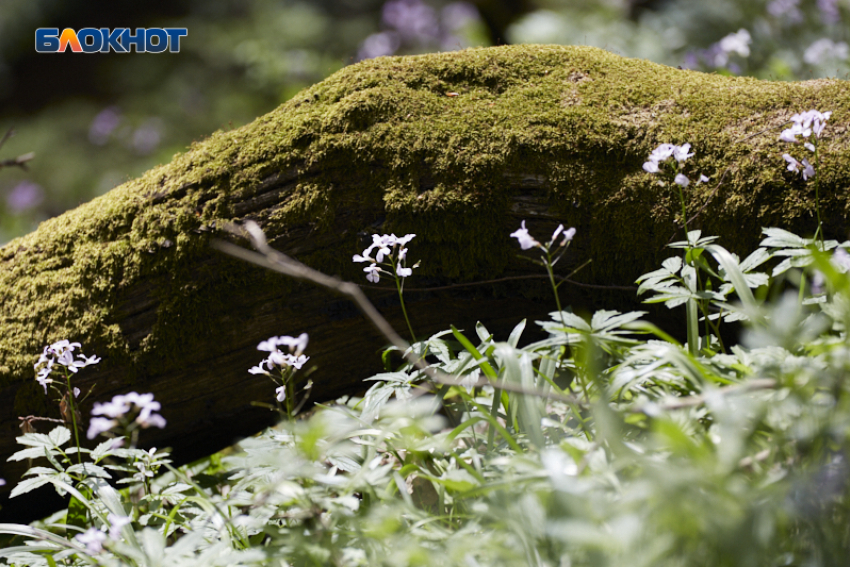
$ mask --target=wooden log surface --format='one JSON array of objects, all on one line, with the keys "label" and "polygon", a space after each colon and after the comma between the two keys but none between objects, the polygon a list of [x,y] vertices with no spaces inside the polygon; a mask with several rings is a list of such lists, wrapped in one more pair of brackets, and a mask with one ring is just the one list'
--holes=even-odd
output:
[{"label": "wooden log surface", "polygon": [[[317,269],[365,284],[361,265],[350,262],[375,233],[418,234],[409,246],[411,259],[423,262],[408,283],[406,296],[415,328],[421,336],[456,325],[470,329],[480,319],[502,339],[521,318],[542,319],[554,305],[539,267],[518,258],[519,246],[508,236],[525,218],[532,233],[544,241],[559,222],[579,229],[571,250],[559,268],[563,274],[592,259],[563,290],[562,301],[579,309],[638,308],[632,281],[667,257],[666,243],[682,235],[677,196],[640,167],[659,142],[691,143],[696,154],[686,165],[693,180],[702,172],[712,179],[686,191],[690,211],[701,211],[690,226],[721,236],[720,243],[742,254],[756,246],[761,226],[779,226],[810,234],[815,230],[813,188],[785,167],[782,153],[795,149],[777,139],[792,114],[812,108],[833,111],[822,145],[821,204],[828,236],[844,238],[850,183],[849,137],[850,83],[836,80],[780,83],[683,71],[586,47],[513,46],[414,57],[382,58],[349,66],[245,127],[215,134],[164,164],[0,248],[0,477],[9,481],[0,494],[0,521],[31,519],[48,511],[49,505],[5,499],[27,463],[5,463],[16,447],[20,415],[58,416],[55,404],[34,380],[33,365],[45,345],[64,338],[83,343],[82,352],[104,359],[73,378],[77,387],[94,392],[84,408],[131,390],[155,393],[169,426],[143,432],[144,444],[173,447],[180,463],[208,454],[268,425],[276,415],[250,403],[272,400],[273,384],[246,372],[263,357],[256,344],[271,335],[309,333],[314,400],[326,400],[363,389],[363,379],[380,369],[381,340],[346,300],[224,256],[210,248],[211,238],[235,239],[222,227],[252,218],[262,225],[273,246]],[[364,288],[400,331],[404,329],[393,287],[385,282]]]}]

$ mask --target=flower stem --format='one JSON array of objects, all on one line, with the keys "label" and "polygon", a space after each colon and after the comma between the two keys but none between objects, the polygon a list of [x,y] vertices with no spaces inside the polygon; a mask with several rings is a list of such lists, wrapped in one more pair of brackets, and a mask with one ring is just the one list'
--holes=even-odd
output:
[{"label": "flower stem", "polygon": [[77,423],[76,420],[76,409],[74,403],[74,394],[67,369],[65,373],[67,389],[67,395],[69,410],[71,416],[72,426],[74,434],[75,442],[77,449],[77,456],[78,464],[81,464],[81,448]]},{"label": "flower stem", "polygon": [[817,229],[815,235],[815,240],[820,239],[821,246],[821,250],[824,250],[824,245],[822,225],[819,201],[820,171],[819,155],[817,139],[815,139],[815,150],[814,154],[815,168],[815,179],[816,201]]},{"label": "flower stem", "polygon": [[403,297],[403,280],[396,274],[394,269],[394,275],[398,292],[401,307],[402,311],[404,317],[413,342],[415,343],[418,342],[416,338],[406,310],[405,303]]}]

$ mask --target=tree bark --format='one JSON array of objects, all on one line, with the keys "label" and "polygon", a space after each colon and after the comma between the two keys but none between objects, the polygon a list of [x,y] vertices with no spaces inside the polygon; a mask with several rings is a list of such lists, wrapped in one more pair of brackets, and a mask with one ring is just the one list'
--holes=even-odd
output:
[{"label": "tree bark", "polygon": [[[525,259],[510,234],[525,219],[533,236],[544,242],[560,222],[578,229],[573,245],[559,268],[563,276],[592,259],[562,290],[562,302],[578,310],[640,308],[632,282],[671,254],[665,244],[683,236],[677,195],[640,167],[660,142],[691,143],[696,155],[685,164],[688,176],[709,175],[710,183],[688,187],[689,227],[721,236],[720,244],[742,254],[756,246],[761,226],[779,226],[809,234],[814,232],[814,187],[784,168],[783,152],[805,153],[777,139],[792,114],[812,108],[834,111],[821,144],[821,207],[828,236],[844,237],[850,178],[847,137],[850,83],[836,80],[777,83],[683,71],[586,47],[512,46],[415,57],[381,58],[350,66],[245,127],[215,134],[162,166],[0,248],[0,478],[6,478],[0,521],[32,519],[49,511],[49,503],[23,506],[5,498],[27,464],[4,462],[17,448],[19,415],[59,416],[54,402],[34,380],[33,365],[45,345],[64,338],[82,343],[82,352],[103,358],[73,377],[74,385],[93,393],[82,409],[85,422],[92,403],[132,390],[155,393],[169,426],[142,432],[145,445],[172,446],[178,463],[204,456],[270,424],[278,415],[251,402],[273,402],[273,383],[246,372],[263,358],[256,344],[272,335],[309,333],[314,402],[363,390],[363,379],[382,369],[378,351],[383,343],[346,300],[224,256],[210,248],[211,238],[235,239],[223,227],[252,218],[262,226],[274,247],[321,271],[366,284],[361,265],[350,262],[378,233],[416,233],[408,257],[423,264],[406,283],[405,299],[419,338],[454,324],[470,330],[479,319],[500,339],[523,318],[543,320],[555,306],[542,269]],[[391,281],[363,287],[398,330],[405,329]]]}]

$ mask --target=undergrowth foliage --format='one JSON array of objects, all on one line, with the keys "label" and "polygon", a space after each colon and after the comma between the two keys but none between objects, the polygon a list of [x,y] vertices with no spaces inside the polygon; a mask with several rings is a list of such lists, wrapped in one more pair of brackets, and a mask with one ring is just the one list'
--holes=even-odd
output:
[{"label": "undergrowth foliage", "polygon": [[[578,233],[562,226],[542,245],[524,223],[511,235],[549,274],[557,307],[546,320],[533,322],[548,335],[537,343],[522,341],[528,321],[520,321],[507,337],[493,336],[482,322],[467,331],[452,328],[407,345],[405,363],[372,377],[366,394],[319,405],[307,418],[294,419],[309,391],[299,374],[306,360],[307,335],[271,337],[257,347],[270,355],[250,372],[272,378],[282,423],[241,443],[233,450],[181,468],[172,467],[165,451],[139,449],[140,428],[166,425],[152,396],[132,393],[96,407],[88,426],[89,437],[108,436],[94,448],[80,446],[78,433],[85,425],[70,404],[65,421],[47,434],[31,431],[18,439],[25,447],[11,458],[32,460],[34,465],[12,492],[16,496],[47,484],[71,498],[69,509],[31,526],[0,524],[8,538],[0,556],[10,565],[285,565],[784,566],[844,566],[849,545],[850,357],[847,329],[850,318],[850,244],[825,239],[819,222],[812,239],[768,227],[759,248],[743,259],[723,248],[718,238],[687,229],[687,178],[682,168],[692,148],[687,144],[658,146],[643,168],[680,196],[685,237],[661,267],[637,280],[648,301],[684,309],[689,336],[685,346],[644,318],[645,312],[598,311],[587,319],[562,306],[555,266]],[[797,115],[782,140],[804,144],[813,160],[777,155],[777,164],[814,182],[818,200],[818,143],[830,114],[813,111]],[[366,276],[373,283],[383,274],[394,278],[402,301],[408,245],[414,236],[374,235],[372,246],[352,260],[367,263]],[[76,359],[66,351],[80,345],[65,341],[46,348],[42,366],[50,353],[66,368],[64,380],[48,381],[43,367],[36,378],[71,404],[77,395],[70,376],[94,359]],[[720,329],[733,320],[746,325],[739,345],[723,344]]]}]

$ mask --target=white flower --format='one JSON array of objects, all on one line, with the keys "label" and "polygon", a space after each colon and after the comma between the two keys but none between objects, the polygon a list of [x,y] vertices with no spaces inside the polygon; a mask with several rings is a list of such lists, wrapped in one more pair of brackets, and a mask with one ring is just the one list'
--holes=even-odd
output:
[{"label": "white flower", "polygon": [[709,181],[709,178],[703,174],[700,174],[700,177],[698,181],[697,180],[697,184],[707,182]]},{"label": "white flower", "polygon": [[297,337],[286,336],[278,337],[277,342],[279,345],[283,345],[289,348],[290,352],[293,352],[297,355],[301,354],[306,348],[308,344],[308,337],[307,333],[302,333]]},{"label": "white flower", "polygon": [[720,40],[719,46],[725,53],[736,53],[743,57],[749,56],[750,52],[749,45],[751,42],[751,37],[749,33],[746,29],[740,29],[738,32],[729,34]]},{"label": "white flower", "polygon": [[103,532],[95,528],[91,527],[87,531],[77,535],[73,538],[79,543],[85,545],[86,548],[89,554],[97,554],[101,552],[103,548],[103,542],[107,539],[107,535]]},{"label": "white flower", "polygon": [[564,236],[562,244],[562,246],[573,239],[576,233],[576,229],[573,227],[571,227],[564,232]]},{"label": "white flower", "polygon": [[[52,371],[54,364],[58,363],[64,366],[72,373],[76,373],[79,368],[98,363],[101,359],[96,356],[88,357],[82,354],[80,359],[74,360],[73,350],[81,346],[79,342],[73,342],[63,339],[45,347],[34,367],[37,372],[36,379],[41,386],[42,384],[47,394],[47,385],[54,382],[48,376]],[[39,369],[42,364],[46,365]]]},{"label": "white flower", "polygon": [[131,523],[132,521],[131,517],[121,516],[110,513],[107,518],[107,520],[110,524],[109,533],[109,538],[115,541],[119,541],[121,538],[121,531],[123,527]]},{"label": "white flower", "polygon": [[117,425],[117,421],[113,419],[109,419],[101,417],[93,417],[90,421],[89,428],[87,434],[87,439],[93,439],[102,433],[109,431]]},{"label": "white flower", "polygon": [[530,236],[525,226],[525,221],[523,220],[520,228],[509,236],[517,238],[522,250],[527,250],[533,247],[540,247],[540,244],[534,238]]},{"label": "white flower", "polygon": [[820,64],[824,59],[842,60],[846,60],[850,54],[850,50],[847,43],[841,41],[837,42],[827,38],[821,38],[810,45],[806,50],[803,56],[803,60],[810,65],[815,65]]},{"label": "white flower", "polygon": [[690,182],[688,178],[684,175],[680,173],[679,173],[675,176],[674,181],[675,183],[683,187],[687,187],[688,186]]},{"label": "white flower", "polygon": [[813,109],[805,112],[796,114],[791,117],[792,126],[781,133],[779,139],[786,142],[793,143],[799,142],[796,137],[799,135],[807,139],[813,132],[817,138],[820,138],[826,123],[831,115],[831,111],[823,113]]},{"label": "white flower", "polygon": [[850,272],[850,254],[843,248],[840,247],[835,250],[831,259],[832,263],[842,272],[845,273]]},{"label": "white flower", "polygon": [[651,173],[657,173],[659,170],[658,163],[654,161],[648,161],[643,164],[643,169],[648,172]]},{"label": "white flower", "polygon": [[248,372],[252,374],[260,374],[271,375],[268,371],[263,368],[264,365],[269,365],[270,361],[267,359],[263,359],[258,365],[249,369]]},{"label": "white flower", "polygon": [[2,486],[6,484],[6,481],[4,479],[0,479],[0,486]]},{"label": "white flower", "polygon": [[693,151],[692,153],[687,153],[691,146],[689,143],[686,143],[681,146],[674,146],[672,155],[678,162],[682,162],[694,155]]},{"label": "white flower", "polygon": [[659,163],[664,161],[672,157],[681,163],[695,154],[689,151],[691,147],[690,143],[686,143],[680,146],[668,143],[663,143],[653,150],[648,158],[648,161],[643,164],[643,169],[650,173],[657,173],[659,170]]},{"label": "white flower", "polygon": [[281,386],[277,388],[276,387],[275,393],[276,391],[276,398],[278,402],[284,402],[286,397],[286,388],[285,386]]},{"label": "white flower", "polygon": [[94,415],[105,415],[109,418],[92,418],[87,436],[92,439],[99,434],[109,430],[117,424],[117,420],[133,410],[138,408],[139,412],[134,421],[144,428],[153,426],[161,428],[165,428],[166,420],[161,416],[153,412],[161,410],[161,404],[154,400],[153,393],[141,394],[131,392],[125,395],[115,395],[110,403],[95,403],[92,413]]},{"label": "white flower", "polygon": [[380,279],[379,273],[382,270],[374,263],[362,270],[367,273],[366,277],[368,282],[374,283],[378,283]]},{"label": "white flower", "polygon": [[407,277],[411,275],[412,275],[412,268],[410,268],[402,267],[400,263],[396,267],[396,271],[397,275],[403,278]]},{"label": "white flower", "polygon": [[810,177],[814,176],[815,171],[812,165],[805,159],[802,160],[802,163],[798,161],[792,156],[788,154],[783,154],[783,158],[789,163],[787,170],[793,172],[800,171],[801,166],[803,168],[801,172],[805,181]]},{"label": "white flower", "polygon": [[92,410],[92,415],[105,415],[111,418],[117,418],[121,417],[131,409],[130,405],[122,395],[116,395],[111,402],[100,403],[96,402]]},{"label": "white flower", "polygon": [[362,256],[358,254],[353,255],[353,262],[357,263],[370,262],[376,261],[367,254],[371,251],[368,249],[364,250],[364,254]]},{"label": "white flower", "polygon": [[293,367],[298,370],[300,370],[304,364],[311,358],[304,355],[293,356],[293,355],[287,355],[287,364]]},{"label": "white flower", "polygon": [[403,237],[399,238],[397,238],[396,242],[398,245],[403,247],[407,245],[416,235],[414,234],[407,234]]}]

